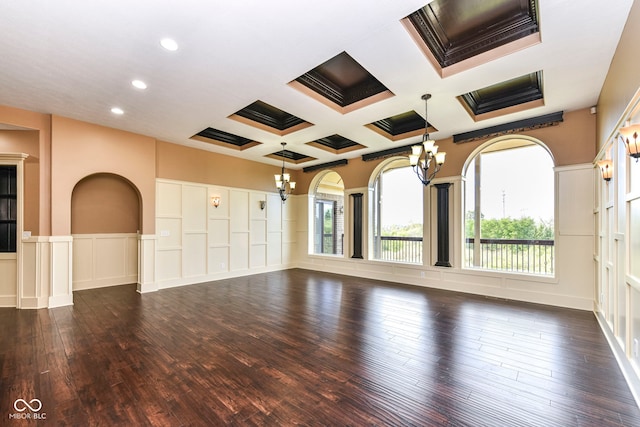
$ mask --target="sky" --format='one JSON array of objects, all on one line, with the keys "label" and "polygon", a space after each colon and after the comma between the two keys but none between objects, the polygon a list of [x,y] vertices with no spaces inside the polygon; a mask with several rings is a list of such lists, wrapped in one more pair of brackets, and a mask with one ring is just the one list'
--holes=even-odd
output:
[{"label": "sky", "polygon": [[[482,173],[481,200],[482,212],[485,218],[498,218],[508,217],[512,218],[531,217],[536,220],[548,221],[553,219],[554,193],[554,182],[553,163],[550,156],[541,146],[532,146],[487,153],[482,155]],[[465,207],[466,211],[473,210],[473,205]]]},{"label": "sky", "polygon": [[[485,218],[501,218],[505,217],[518,218],[529,216],[536,220],[548,221],[553,219],[554,205],[554,176],[552,159],[542,147],[536,145],[527,147],[482,154],[482,190],[481,195],[482,211]],[[411,168],[403,168],[384,173],[384,177],[386,188],[401,189],[396,191],[385,191],[382,206],[383,225],[418,223],[422,223],[422,185]],[[466,211],[473,209],[473,193],[467,199]],[[473,175],[473,168],[469,169]]]}]

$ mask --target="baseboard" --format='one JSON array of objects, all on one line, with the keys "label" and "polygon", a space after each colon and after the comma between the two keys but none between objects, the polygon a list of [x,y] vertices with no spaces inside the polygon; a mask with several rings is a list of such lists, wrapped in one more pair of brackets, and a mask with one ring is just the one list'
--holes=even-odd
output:
[{"label": "baseboard", "polygon": [[144,283],[146,284],[137,283],[137,292],[142,294],[146,293],[155,292],[159,290],[158,284],[154,283]]},{"label": "baseboard", "polygon": [[16,297],[14,294],[13,296],[9,295],[4,295],[6,296],[0,296],[0,307],[7,307],[5,308],[12,307],[16,307]]},{"label": "baseboard", "polygon": [[51,308],[74,305],[73,304],[73,295],[63,295],[59,296],[55,296],[49,297],[49,302],[48,307]]},{"label": "baseboard", "polygon": [[26,297],[21,299],[21,309],[34,309],[47,308],[48,298],[46,297]]}]

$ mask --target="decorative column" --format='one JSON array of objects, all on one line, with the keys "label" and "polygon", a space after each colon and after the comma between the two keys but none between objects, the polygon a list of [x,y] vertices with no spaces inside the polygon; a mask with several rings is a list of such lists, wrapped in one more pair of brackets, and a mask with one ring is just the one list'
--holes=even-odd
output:
[{"label": "decorative column", "polygon": [[351,258],[363,259],[362,250],[362,240],[363,232],[362,234],[363,222],[363,193],[351,193],[353,208],[353,252]]},{"label": "decorative column", "polygon": [[438,184],[434,184],[437,190],[437,260],[435,264],[436,266],[451,267],[451,264],[449,260],[449,188],[452,183],[440,183]]}]

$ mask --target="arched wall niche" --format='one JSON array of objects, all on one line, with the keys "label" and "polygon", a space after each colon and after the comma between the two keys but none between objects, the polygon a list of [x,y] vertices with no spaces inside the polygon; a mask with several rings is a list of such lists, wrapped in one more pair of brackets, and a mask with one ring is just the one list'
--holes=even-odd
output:
[{"label": "arched wall niche", "polygon": [[88,176],[79,181],[73,189],[71,203],[71,234],[125,233],[140,233],[142,213],[140,193],[136,187],[129,181],[121,176],[110,173],[97,173]]}]

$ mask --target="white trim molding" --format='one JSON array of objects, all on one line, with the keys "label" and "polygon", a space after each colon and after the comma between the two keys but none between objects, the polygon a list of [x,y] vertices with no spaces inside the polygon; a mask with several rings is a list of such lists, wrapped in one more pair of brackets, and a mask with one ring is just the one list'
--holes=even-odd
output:
[{"label": "white trim molding", "polygon": [[155,267],[156,235],[144,235],[138,234],[138,269],[137,292],[142,293],[154,292],[158,290],[158,286],[155,280]]},{"label": "white trim molding", "polygon": [[48,308],[73,305],[72,278],[73,240],[73,236],[52,236],[49,238],[50,246],[50,285],[51,283]]}]

